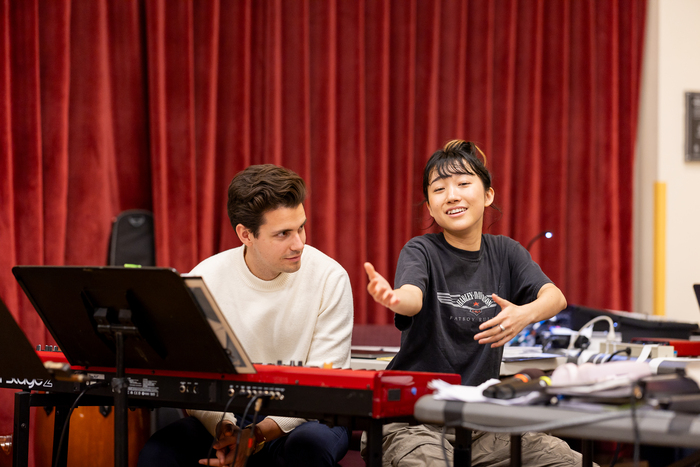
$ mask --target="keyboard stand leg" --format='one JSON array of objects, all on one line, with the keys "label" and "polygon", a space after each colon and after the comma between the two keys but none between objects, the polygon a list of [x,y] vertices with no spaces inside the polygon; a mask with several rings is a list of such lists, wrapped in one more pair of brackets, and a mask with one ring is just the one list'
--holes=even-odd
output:
[{"label": "keyboard stand leg", "polygon": [[60,457],[58,460],[58,464],[56,457],[58,452],[60,439],[63,428],[68,417],[70,408],[65,406],[55,406],[54,411],[55,416],[54,420],[53,447],[52,452],[52,465],[55,465],[59,467],[67,467],[68,449],[70,425],[66,426],[63,443],[63,447],[60,452]]},{"label": "keyboard stand leg", "polygon": [[13,446],[13,467],[26,467],[28,464],[29,440],[30,416],[30,400],[31,392],[21,391],[15,394],[14,409]]},{"label": "keyboard stand leg", "polygon": [[372,418],[367,434],[367,467],[382,467],[382,446],[383,422],[373,419]]}]

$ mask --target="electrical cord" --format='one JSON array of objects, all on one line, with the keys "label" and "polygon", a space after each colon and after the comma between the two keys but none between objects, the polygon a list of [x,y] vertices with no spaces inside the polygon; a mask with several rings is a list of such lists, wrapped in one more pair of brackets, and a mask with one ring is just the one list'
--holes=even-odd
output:
[{"label": "electrical cord", "polygon": [[441,445],[443,456],[444,461],[446,467],[451,467],[448,460],[447,451],[446,446],[445,448],[446,436],[447,427],[445,424],[442,429]]},{"label": "electrical cord", "polygon": [[[249,402],[246,407],[243,413],[241,420],[246,420],[250,407],[259,399],[263,396],[261,395],[254,395]],[[242,430],[240,428],[237,433],[236,440],[236,446],[234,452],[233,461],[234,465],[235,463],[240,445],[240,439]],[[247,464],[247,459],[246,462]]]},{"label": "electrical cord", "polygon": [[[255,436],[256,420],[262,405],[262,399],[259,395],[256,401],[255,400],[253,419],[251,426],[250,424],[251,430],[251,434],[253,437]],[[247,465],[249,457],[247,457],[245,463],[244,462],[244,467]]]},{"label": "electrical cord", "polygon": [[631,354],[631,348],[629,347],[624,348],[626,349],[620,349],[610,354],[606,361],[604,362],[610,362],[613,358],[614,356],[618,354],[625,353],[629,360],[629,358]]},{"label": "electrical cord", "polygon": [[[222,415],[217,425],[220,426],[223,422],[226,414],[233,400],[237,397],[238,393],[234,391],[234,393],[227,402],[222,413]],[[213,451],[213,445],[219,440],[215,437],[210,446],[209,450],[207,454],[207,465],[210,465],[209,460],[211,458]]]},{"label": "electrical cord", "polygon": [[70,408],[62,429],[57,450],[55,456],[54,467],[57,467],[59,462],[61,450],[63,445],[64,437],[69,425],[71,416],[73,411],[77,407],[80,400],[88,391],[102,387],[106,387],[110,385],[105,382],[87,385],[78,395],[73,403]]},{"label": "electrical cord", "polygon": [[553,341],[555,340],[556,336],[552,335],[546,337],[543,342],[542,345],[542,352],[546,352],[550,350]]},{"label": "electrical cord", "polygon": [[610,463],[608,467],[614,467],[617,462],[622,447],[622,443],[618,442],[616,444],[616,448]]},{"label": "electrical cord", "polygon": [[604,315],[600,315],[595,317],[582,326],[579,330],[572,334],[570,340],[569,345],[567,349],[569,350],[573,349],[574,344],[576,340],[581,334],[585,329],[600,321],[607,321],[609,325],[609,329],[607,337],[607,341],[615,341],[615,336],[614,323],[612,319],[608,316]]},{"label": "electrical cord", "polygon": [[584,351],[590,346],[590,342],[588,341],[583,343],[582,343],[581,347],[576,357],[575,363],[579,364],[578,363]]}]

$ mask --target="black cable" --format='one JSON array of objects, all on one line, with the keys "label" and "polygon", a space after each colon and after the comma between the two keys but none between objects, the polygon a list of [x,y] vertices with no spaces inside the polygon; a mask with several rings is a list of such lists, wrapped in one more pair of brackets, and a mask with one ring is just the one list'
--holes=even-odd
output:
[{"label": "black cable", "polygon": [[62,447],[66,431],[67,431],[72,413],[77,406],[79,401],[88,391],[102,387],[107,387],[109,383],[104,382],[88,385],[80,392],[73,403],[70,408],[62,429],[57,449],[55,456],[54,467],[57,467],[60,457]]},{"label": "black cable", "polygon": [[616,448],[610,463],[609,467],[614,467],[617,462],[622,447],[622,443],[618,442],[616,444]]},{"label": "black cable", "polygon": [[443,456],[444,461],[446,467],[451,467],[448,460],[447,453],[447,449],[445,448],[446,436],[447,426],[443,424],[442,430],[441,445]]},{"label": "black cable", "polygon": [[584,342],[582,341],[580,350],[577,355],[576,357],[576,361],[574,363],[578,364],[578,362],[582,354],[590,345],[590,344],[588,341]]},{"label": "black cable", "polygon": [[556,336],[552,335],[549,336],[543,340],[542,347],[542,352],[546,352],[549,350],[552,343],[555,339]]},{"label": "black cable", "polygon": [[[227,402],[225,406],[220,420],[217,426],[221,426],[223,430],[222,424],[226,414],[227,413],[231,403],[235,399],[238,394],[239,393],[235,392],[234,393]],[[207,461],[207,465],[210,465],[209,458],[210,460],[213,450],[213,445],[218,441],[218,437],[214,437],[214,439],[210,445],[210,447],[206,457]]]},{"label": "black cable", "polygon": [[[255,433],[256,421],[258,415],[261,407],[262,400],[260,396],[259,395],[257,400],[256,400],[252,423],[250,426],[251,428],[251,436],[255,437]],[[247,457],[243,467],[245,467],[247,464],[249,457]]]},{"label": "black cable", "polygon": [[640,435],[637,417],[636,404],[637,404],[636,389],[640,388],[636,381],[632,385],[630,398],[631,406],[631,416],[633,429],[634,439],[634,446],[633,463],[634,467],[639,467],[640,443]]},{"label": "black cable", "polygon": [[631,348],[629,347],[624,348],[626,349],[620,349],[612,353],[605,362],[610,362],[613,358],[614,356],[618,354],[625,353],[629,360],[629,358],[631,354]]},{"label": "black cable", "polygon": [[[262,396],[260,395],[254,395],[249,402],[246,407],[243,413],[241,420],[244,421],[246,420],[248,412],[253,403]],[[233,461],[234,466],[235,464],[240,444],[240,440],[242,429],[239,429],[237,433],[236,440],[236,446],[234,452]]]}]

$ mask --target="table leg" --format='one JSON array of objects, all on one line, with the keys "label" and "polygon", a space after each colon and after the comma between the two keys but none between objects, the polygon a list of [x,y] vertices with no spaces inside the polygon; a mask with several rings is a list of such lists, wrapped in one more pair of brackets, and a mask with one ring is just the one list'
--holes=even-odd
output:
[{"label": "table leg", "polygon": [[382,467],[382,446],[383,422],[373,419],[372,418],[367,434],[367,467]]},{"label": "table leg", "polygon": [[455,436],[456,436],[454,448],[454,456],[453,463],[455,467],[471,467],[471,456],[472,430],[458,427],[455,431]]},{"label": "table leg", "polygon": [[511,434],[511,461],[510,463],[511,467],[522,467],[522,435],[516,434]]},{"label": "table leg", "polygon": [[592,467],[593,463],[593,440],[581,440],[582,458],[582,467]]}]

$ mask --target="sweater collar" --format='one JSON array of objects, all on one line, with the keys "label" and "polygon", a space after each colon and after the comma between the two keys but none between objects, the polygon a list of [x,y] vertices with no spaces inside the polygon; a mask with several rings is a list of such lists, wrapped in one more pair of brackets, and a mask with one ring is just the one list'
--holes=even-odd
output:
[{"label": "sweater collar", "polygon": [[[288,273],[282,272],[275,278],[269,281],[261,279],[256,276],[251,272],[246,263],[244,257],[246,247],[242,246],[239,250],[236,260],[236,264],[238,269],[238,276],[246,285],[256,290],[263,291],[278,291],[285,288],[293,279],[293,273]],[[304,254],[302,251],[302,268],[303,266],[303,262]]]}]

